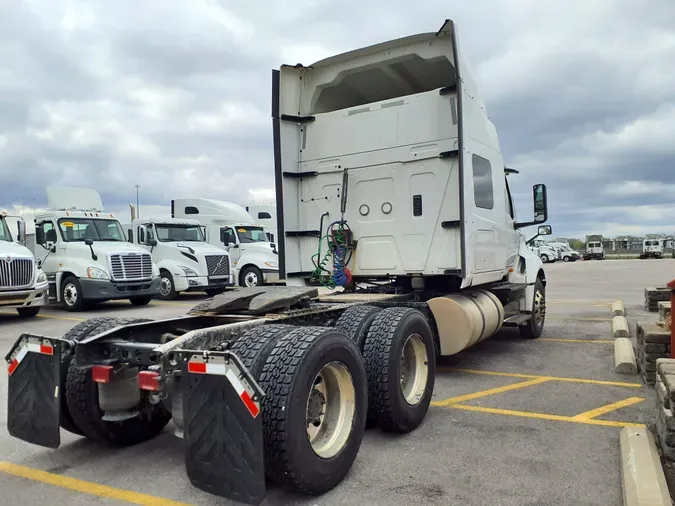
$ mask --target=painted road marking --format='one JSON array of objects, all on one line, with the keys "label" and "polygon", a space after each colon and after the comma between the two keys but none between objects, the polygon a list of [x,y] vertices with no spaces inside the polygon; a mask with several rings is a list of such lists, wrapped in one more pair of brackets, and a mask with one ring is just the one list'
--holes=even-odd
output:
[{"label": "painted road marking", "polygon": [[[190,307],[190,309],[204,300],[196,300],[194,304],[177,302],[165,301],[160,301],[154,299],[150,301],[149,306],[158,305],[172,306],[181,307]],[[107,301],[102,305],[112,304],[123,305],[121,304],[132,306],[128,300],[123,299],[121,300],[111,300]]]},{"label": "painted road marking", "polygon": [[626,399],[588,411],[579,414],[573,417],[574,419],[581,420],[589,420],[606,414],[624,407],[630,406],[644,401],[646,399],[639,397],[631,397]]},{"label": "painted road marking", "polygon": [[532,412],[528,412],[511,410],[458,404],[450,404],[446,407],[453,409],[510,416],[566,422],[612,427],[644,427],[644,424],[628,422],[620,422],[592,419],[581,419],[574,417],[563,416]]},{"label": "painted road marking", "polygon": [[615,386],[635,388],[642,388],[642,383],[633,383],[609,381],[578,378],[537,375],[491,371],[457,368],[452,367],[438,366],[438,370],[444,370],[474,374],[490,375],[508,377],[531,379],[545,378],[548,380],[566,382]]},{"label": "painted road marking", "polygon": [[[87,319],[82,318],[62,316],[58,315],[46,314],[41,313],[35,316],[42,318],[48,318],[61,320],[72,321],[84,321]],[[0,314],[15,316],[18,318],[18,314],[4,311],[0,311]],[[21,320],[24,321],[26,320]]]},{"label": "painted road marking", "polygon": [[613,318],[601,317],[584,317],[562,316],[554,316],[547,314],[545,319],[556,320],[561,320],[582,321],[586,321],[607,322],[611,322]]},{"label": "painted road marking", "polygon": [[447,406],[451,404],[463,402],[501,393],[540,384],[551,380],[547,378],[537,378],[526,381],[490,389],[454,397],[438,401],[431,402],[431,405],[436,406]]},{"label": "painted road marking", "polygon": [[41,470],[0,461],[0,471],[14,476],[39,482],[99,497],[145,506],[190,506],[186,503],[175,501],[137,492],[107,486],[70,477],[51,473]]},{"label": "painted road marking", "polygon": [[553,338],[539,338],[535,341],[557,342],[566,343],[603,344],[614,344],[614,340],[608,340],[610,339],[602,340],[595,340],[587,339],[589,340],[579,339],[575,339]]}]

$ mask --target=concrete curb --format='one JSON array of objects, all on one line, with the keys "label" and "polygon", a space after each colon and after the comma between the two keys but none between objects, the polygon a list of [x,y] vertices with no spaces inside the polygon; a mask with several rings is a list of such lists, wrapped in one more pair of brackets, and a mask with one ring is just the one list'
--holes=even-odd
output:
[{"label": "concrete curb", "polygon": [[621,471],[624,506],[671,506],[671,501],[665,477],[653,436],[646,428],[636,427],[625,427],[620,431]]},{"label": "concrete curb", "polygon": [[616,316],[624,316],[626,315],[624,305],[622,301],[618,300],[613,303],[612,302],[611,310],[611,314],[613,317]]},{"label": "concrete curb", "polygon": [[626,318],[623,316],[615,316],[612,320],[612,334],[614,338],[623,337],[630,337],[629,327]]},{"label": "concrete curb", "polygon": [[614,341],[614,349],[615,371],[618,373],[635,375],[638,372],[636,360],[631,341],[629,338],[620,337]]}]

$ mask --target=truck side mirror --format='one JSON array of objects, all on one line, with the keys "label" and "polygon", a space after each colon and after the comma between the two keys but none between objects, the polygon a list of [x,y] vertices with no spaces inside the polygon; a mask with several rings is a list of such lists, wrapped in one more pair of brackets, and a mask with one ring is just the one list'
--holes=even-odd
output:
[{"label": "truck side mirror", "polygon": [[56,242],[56,230],[54,229],[49,229],[45,234],[45,241],[48,243],[52,243],[52,244]]},{"label": "truck side mirror", "polygon": [[17,223],[17,242],[22,243],[20,244],[25,244],[26,240],[26,225],[25,221],[21,220],[20,219]]},{"label": "truck side mirror", "polygon": [[133,243],[134,241],[133,228],[132,230],[131,228],[127,230],[128,241],[129,243]]},{"label": "truck side mirror", "polygon": [[43,227],[36,227],[35,232],[35,240],[36,244],[44,245],[45,241],[44,232],[42,228]]},{"label": "truck side mirror", "polygon": [[538,184],[533,186],[534,206],[534,221],[537,223],[542,223],[547,221],[547,195],[546,186],[543,184]]},{"label": "truck side mirror", "polygon": [[157,240],[152,238],[151,238],[147,240],[147,245],[151,246],[152,247],[157,246]]},{"label": "truck side mirror", "polygon": [[94,243],[92,239],[88,238],[87,237],[84,241],[84,244],[88,246],[92,246]]},{"label": "truck side mirror", "polygon": [[552,233],[552,227],[549,225],[542,225],[538,227],[538,235],[551,235]]}]

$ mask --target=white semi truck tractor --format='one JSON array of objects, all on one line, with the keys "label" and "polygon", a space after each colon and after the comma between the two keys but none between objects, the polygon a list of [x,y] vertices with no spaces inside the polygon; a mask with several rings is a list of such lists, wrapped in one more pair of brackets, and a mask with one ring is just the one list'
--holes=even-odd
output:
[{"label": "white semi truck tractor", "polygon": [[[187,475],[194,486],[223,497],[257,505],[265,499],[266,479],[292,490],[316,495],[329,491],[345,478],[360,449],[366,423],[394,433],[411,433],[425,420],[434,389],[437,357],[454,354],[491,336],[503,326],[514,326],[526,340],[541,336],[546,314],[546,277],[541,259],[527,247],[521,230],[534,225],[540,235],[548,235],[546,186],[534,185],[534,218],[518,221],[506,174],[497,135],[461,50],[455,24],[447,19],[438,31],[410,36],[337,55],[308,66],[288,65],[272,72],[272,108],[280,273],[289,286],[245,287],[220,294],[196,306],[185,316],[157,321],[106,318],[77,325],[61,338],[24,333],[10,350],[8,430],[15,438],[54,448],[60,444],[59,427],[103,443],[130,446],[158,435],[172,417],[185,454]],[[15,361],[36,342],[56,351],[52,354],[30,353],[30,368]],[[29,377],[36,367],[50,368],[52,375],[39,375],[42,385]],[[36,403],[13,402],[29,389]],[[320,286],[343,290],[319,294]],[[55,387],[66,399],[54,398]],[[26,423],[41,415],[40,424]],[[91,392],[84,402],[79,392]],[[63,376],[57,371],[72,365]]]},{"label": "white semi truck tractor", "polygon": [[100,195],[94,189],[75,187],[51,186],[46,189],[49,208],[35,215],[35,254],[49,281],[50,299],[69,311],[78,311],[86,309],[96,303],[111,300],[128,299],[133,305],[147,305],[151,299],[159,294],[160,283],[159,272],[149,252],[140,247],[127,242],[123,229],[115,215],[104,211]]},{"label": "white semi truck tractor", "polygon": [[[46,275],[38,266],[32,253],[23,243],[26,236],[26,226],[22,218],[4,213],[0,213],[0,309],[15,309],[21,317],[32,317],[38,314],[42,306],[48,304],[48,283]],[[14,222],[17,226],[16,239],[12,234],[10,228],[10,221]]]}]

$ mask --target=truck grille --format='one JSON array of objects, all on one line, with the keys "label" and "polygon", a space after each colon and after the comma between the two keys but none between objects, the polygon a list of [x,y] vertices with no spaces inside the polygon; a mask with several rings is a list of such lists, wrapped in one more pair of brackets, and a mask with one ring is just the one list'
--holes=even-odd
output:
[{"label": "truck grille", "polygon": [[20,288],[30,286],[33,278],[34,264],[32,259],[19,258],[19,259],[8,257],[6,258],[0,258],[0,287],[5,288]]},{"label": "truck grille", "polygon": [[152,278],[152,260],[150,254],[140,253],[125,253],[123,254],[116,254],[110,255],[110,261],[112,276],[113,280],[122,281],[128,281],[148,279]]},{"label": "truck grille", "polygon": [[227,255],[215,255],[213,256],[206,256],[206,260],[208,276],[229,276],[229,263]]}]

